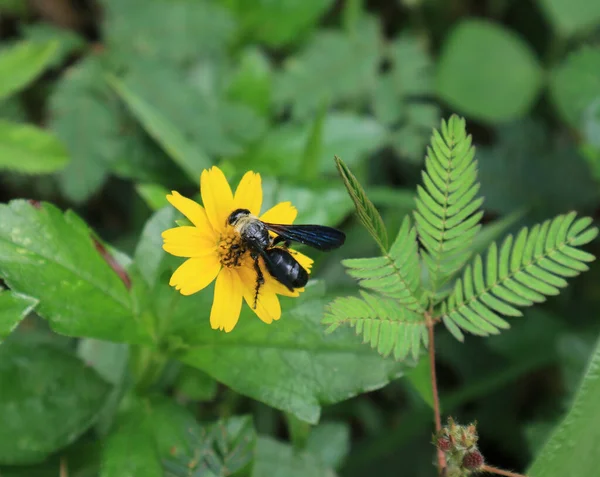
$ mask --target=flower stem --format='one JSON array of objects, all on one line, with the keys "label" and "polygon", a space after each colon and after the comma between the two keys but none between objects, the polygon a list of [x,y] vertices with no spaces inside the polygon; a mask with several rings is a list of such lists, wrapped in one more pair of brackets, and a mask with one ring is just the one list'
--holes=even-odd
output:
[{"label": "flower stem", "polygon": [[483,465],[483,466],[480,470],[484,472],[493,473],[500,475],[502,475],[508,477],[528,477],[523,474],[521,474],[515,473],[494,467],[493,466]]},{"label": "flower stem", "polygon": [[[431,380],[433,396],[434,414],[435,425],[436,433],[441,430],[441,421],[439,395],[438,391],[437,382],[435,362],[434,324],[435,324],[431,317],[430,313],[425,312],[426,325],[428,329],[429,341],[429,354],[431,373]],[[446,466],[446,461],[445,456],[442,450],[438,448],[437,451],[438,471],[441,476]]]}]

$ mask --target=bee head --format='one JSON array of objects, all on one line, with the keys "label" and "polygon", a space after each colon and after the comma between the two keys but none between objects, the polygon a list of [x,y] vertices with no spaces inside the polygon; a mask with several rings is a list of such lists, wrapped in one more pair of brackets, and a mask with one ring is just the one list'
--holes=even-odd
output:
[{"label": "bee head", "polygon": [[237,209],[232,212],[228,218],[228,224],[231,225],[235,225],[238,220],[243,217],[250,215],[250,211],[247,209]]}]

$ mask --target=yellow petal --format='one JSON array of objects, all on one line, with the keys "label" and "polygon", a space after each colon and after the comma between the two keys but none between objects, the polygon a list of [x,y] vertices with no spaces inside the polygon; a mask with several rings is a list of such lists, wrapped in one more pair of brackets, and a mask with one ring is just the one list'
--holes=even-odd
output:
[{"label": "yellow petal", "polygon": [[172,193],[166,196],[167,200],[178,210],[182,213],[197,227],[201,230],[208,232],[212,230],[206,213],[203,207],[196,202],[183,196],[176,191],[172,191]]},{"label": "yellow petal", "polygon": [[265,212],[260,218],[262,221],[277,224],[281,224],[288,225],[293,223],[297,215],[297,209],[289,202],[281,202]]},{"label": "yellow petal", "polygon": [[222,171],[214,165],[211,169],[203,171],[201,175],[201,194],[204,206],[209,220],[214,230],[218,233],[222,232],[225,228],[228,216],[234,210],[233,205],[233,196],[229,185]]},{"label": "yellow petal", "polygon": [[292,255],[305,270],[310,274],[312,265],[314,262],[314,260],[307,256],[302,253],[292,249],[288,249],[288,250]]},{"label": "yellow petal", "polygon": [[182,226],[166,230],[162,234],[164,242],[163,249],[173,255],[181,257],[196,257],[216,253],[216,241],[212,230],[208,233],[196,227],[190,226]]},{"label": "yellow petal", "polygon": [[[242,288],[242,292],[245,300],[248,305],[264,323],[270,324],[274,320],[278,320],[281,315],[281,309],[279,301],[274,289],[271,285],[270,280],[265,276],[266,282],[260,287],[256,307],[254,307],[256,284],[256,274],[255,270],[246,266],[243,266],[237,269],[241,279]],[[263,272],[264,275],[269,272]]]},{"label": "yellow petal", "polygon": [[179,290],[182,295],[190,295],[203,289],[215,279],[221,267],[217,254],[212,254],[201,257],[190,258],[183,263],[173,274],[170,280],[169,284]]},{"label": "yellow petal", "polygon": [[242,302],[242,288],[240,278],[234,269],[223,268],[219,274],[215,283],[214,298],[211,310],[210,318],[210,322],[212,329],[219,329],[229,333],[235,326],[239,318]]},{"label": "yellow petal", "polygon": [[260,174],[248,171],[241,180],[236,190],[234,198],[234,210],[240,208],[248,209],[252,214],[257,215],[259,214],[262,203],[262,191],[261,178]]}]

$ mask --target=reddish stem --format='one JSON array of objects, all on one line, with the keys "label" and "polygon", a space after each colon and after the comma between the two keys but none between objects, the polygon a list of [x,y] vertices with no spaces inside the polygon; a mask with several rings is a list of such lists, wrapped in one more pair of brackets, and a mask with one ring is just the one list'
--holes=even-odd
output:
[{"label": "reddish stem", "polygon": [[[441,421],[439,397],[437,382],[435,362],[434,324],[429,313],[426,313],[426,325],[428,329],[429,341],[429,353],[431,373],[431,379],[433,396],[434,414],[436,433],[441,430]],[[437,451],[438,471],[441,476],[446,466],[446,461],[445,456],[442,450],[438,448]]]},{"label": "reddish stem", "polygon": [[515,473],[494,467],[493,466],[483,465],[481,469],[480,470],[484,472],[493,473],[500,475],[502,475],[508,477],[526,477],[525,475],[521,474]]}]

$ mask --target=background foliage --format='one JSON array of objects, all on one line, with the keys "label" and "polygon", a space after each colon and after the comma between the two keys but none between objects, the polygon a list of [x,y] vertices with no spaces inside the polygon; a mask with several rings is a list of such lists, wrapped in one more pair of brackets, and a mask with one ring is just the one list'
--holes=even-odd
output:
[{"label": "background foliage", "polygon": [[[380,357],[347,328],[325,335],[324,308],[335,298],[358,294],[353,274],[390,244],[393,257],[412,256],[413,248],[394,244],[394,237],[415,240],[404,216],[431,204],[418,188],[432,131],[453,111],[465,117],[474,145],[485,215],[462,253],[471,257],[520,229],[571,211],[597,218],[600,172],[600,6],[595,0],[385,0],[290,0],[285,2],[233,0],[0,1],[0,342],[0,477],[91,476],[364,476],[376,468],[379,475],[435,476],[431,438],[431,393],[427,362],[419,357],[419,328],[412,349],[399,349],[400,362]],[[590,475],[597,466],[590,460],[599,441],[598,331],[600,268],[595,262],[556,296],[510,320],[511,329],[485,339],[467,333],[462,344],[439,326],[436,338],[442,410],[463,422],[478,419],[481,450],[491,464],[539,476]],[[300,299],[283,301],[283,319],[268,327],[246,310],[233,333],[223,335],[208,328],[211,291],[181,298],[166,285],[179,260],[162,253],[160,233],[178,218],[163,196],[172,189],[197,197],[199,172],[216,163],[234,183],[249,168],[263,175],[265,207],[290,199],[300,211],[297,221],[342,227],[349,237],[344,248],[328,254],[315,254],[314,281]],[[337,174],[333,155],[343,158],[384,218],[370,231],[388,242],[377,245],[352,213],[353,204]],[[599,255],[597,240],[585,246],[586,252]]]}]

